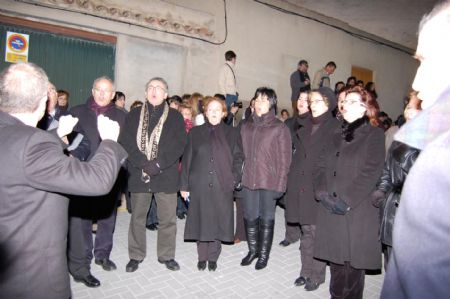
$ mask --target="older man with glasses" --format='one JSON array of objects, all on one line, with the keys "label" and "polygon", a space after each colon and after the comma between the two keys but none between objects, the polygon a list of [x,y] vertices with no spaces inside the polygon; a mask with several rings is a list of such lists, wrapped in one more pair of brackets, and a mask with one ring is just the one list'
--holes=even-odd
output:
[{"label": "older man with glasses", "polygon": [[134,272],[146,256],[146,218],[153,194],[157,203],[157,215],[159,223],[157,241],[157,250],[158,262],[162,263],[170,270],[175,271],[181,269],[175,259],[176,237],[176,219],[177,193],[179,189],[179,181],[178,162],[184,150],[186,140],[186,136],[183,117],[177,110],[169,107],[165,100],[168,95],[168,83],[162,78],[156,77],[149,80],[145,87],[145,96],[147,100],[142,107],[134,109],[127,116],[125,127],[120,136],[119,141],[129,154],[128,164],[129,176],[128,186],[131,193],[131,202],[132,212],[129,230],[128,245],[130,261],[126,266],[126,272]]}]

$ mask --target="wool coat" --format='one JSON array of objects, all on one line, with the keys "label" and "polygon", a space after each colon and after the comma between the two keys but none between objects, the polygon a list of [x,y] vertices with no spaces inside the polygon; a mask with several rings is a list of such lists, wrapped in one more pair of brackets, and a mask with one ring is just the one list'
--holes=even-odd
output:
[{"label": "wool coat", "polygon": [[382,129],[372,126],[366,122],[354,130],[354,139],[347,143],[341,135],[341,128],[338,128],[325,148],[323,160],[316,188],[319,191],[327,191],[331,196],[341,197],[352,209],[344,215],[333,214],[322,206],[319,207],[317,217],[317,226],[314,253],[314,257],[338,264],[349,262],[352,267],[358,269],[381,269],[381,246],[378,236],[379,221],[378,216],[378,209],[373,206],[370,197],[371,192],[376,188],[377,181],[381,174],[384,162],[384,134]]},{"label": "wool coat", "polygon": [[282,122],[276,118],[273,109],[259,118],[255,113],[241,126],[241,132],[245,161],[243,173],[242,185],[251,190],[263,189],[282,193],[286,191],[287,177],[292,158],[292,145],[290,133],[288,127]]},{"label": "wool coat", "polygon": [[317,210],[320,204],[315,199],[313,185],[313,178],[316,173],[321,153],[339,125],[339,121],[332,116],[331,111],[324,114],[315,119],[318,123],[318,129],[311,136],[312,126],[312,118],[307,118],[299,119],[300,127],[293,136],[293,141],[295,150],[288,176],[286,198],[286,213],[287,221],[293,223],[299,223],[302,225],[316,225],[316,220]]},{"label": "wool coat", "polygon": [[69,298],[71,295],[66,251],[68,223],[68,208],[69,200],[62,194],[75,194],[91,196],[107,193],[112,187],[121,166],[126,157],[126,152],[119,144],[108,140],[101,142],[97,152],[88,163],[64,155],[60,140],[48,132],[25,125],[17,119],[0,111],[0,165],[2,165],[2,176],[0,182],[0,298],[23,298],[50,299]]},{"label": "wool coat", "polygon": [[[209,241],[220,240],[226,242],[232,242],[234,239],[234,227],[233,188],[224,190],[219,183],[217,172],[212,154],[212,149],[209,125],[206,124],[193,128],[188,135],[188,141],[182,159],[182,169],[180,190],[190,192],[190,203],[186,223],[184,237],[187,240]],[[239,130],[222,123],[218,125],[223,131],[230,150],[227,154],[232,162],[232,170],[235,183],[240,182],[244,156],[243,156],[241,139]]]},{"label": "wool coat", "polygon": [[[130,111],[127,115],[124,127],[119,138],[119,141],[129,154],[128,161],[128,169],[129,173],[128,186],[130,192],[137,193],[151,193],[155,192],[176,193],[179,189],[179,177],[178,164],[186,143],[186,134],[184,122],[182,115],[175,109],[169,107],[169,112],[161,133],[156,161],[160,165],[161,173],[151,177],[150,182],[146,183],[142,181],[142,173],[143,165],[149,161],[144,153],[139,150],[136,137],[139,124],[140,115],[142,107],[138,107]],[[163,104],[155,107],[150,105],[150,109],[163,109]],[[149,136],[152,133],[149,126]]]}]

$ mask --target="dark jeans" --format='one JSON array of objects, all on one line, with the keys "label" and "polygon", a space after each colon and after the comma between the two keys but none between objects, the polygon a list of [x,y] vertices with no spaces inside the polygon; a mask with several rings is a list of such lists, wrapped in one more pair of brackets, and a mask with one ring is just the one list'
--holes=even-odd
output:
[{"label": "dark jeans", "polygon": [[243,204],[244,218],[249,221],[252,221],[258,218],[262,220],[274,220],[275,216],[276,199],[278,199],[278,195],[277,192],[262,189],[254,190],[243,187],[243,195],[242,202]]},{"label": "dark jeans", "polygon": [[230,111],[230,108],[232,104],[238,101],[238,96],[236,95],[226,94],[225,99],[226,97],[226,102],[227,110]]},{"label": "dark jeans", "polygon": [[331,299],[362,299],[363,295],[365,275],[365,270],[359,270],[352,267],[349,262],[345,262],[344,265],[330,263],[330,275],[331,273],[330,289]]}]

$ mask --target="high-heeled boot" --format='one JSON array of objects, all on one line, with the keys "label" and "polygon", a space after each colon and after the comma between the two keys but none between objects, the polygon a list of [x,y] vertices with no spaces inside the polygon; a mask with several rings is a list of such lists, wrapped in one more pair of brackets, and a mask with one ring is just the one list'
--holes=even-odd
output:
[{"label": "high-heeled boot", "polygon": [[259,218],[256,219],[252,221],[250,221],[244,218],[245,233],[246,233],[247,242],[249,250],[248,254],[243,258],[241,262],[241,266],[246,266],[250,265],[253,261],[255,259],[258,257],[258,242],[259,222]]},{"label": "high-heeled boot", "polygon": [[267,265],[272,245],[274,232],[274,220],[265,220],[261,219],[259,225],[259,246],[258,259],[254,269],[259,270],[265,268]]}]

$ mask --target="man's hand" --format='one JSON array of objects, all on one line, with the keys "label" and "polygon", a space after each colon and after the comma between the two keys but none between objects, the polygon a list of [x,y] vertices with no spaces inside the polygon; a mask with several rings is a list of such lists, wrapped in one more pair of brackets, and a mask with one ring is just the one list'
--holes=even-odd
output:
[{"label": "man's hand", "polygon": [[99,133],[100,136],[102,140],[108,140],[117,141],[120,132],[120,128],[119,124],[115,121],[114,121],[103,115],[99,115],[97,119],[97,125]]},{"label": "man's hand", "polygon": [[233,105],[232,107],[231,105],[230,112],[231,113],[234,115],[236,115],[237,111],[238,113],[239,108],[236,104],[236,106]]},{"label": "man's hand", "polygon": [[186,201],[187,198],[189,197],[190,193],[189,191],[180,191],[181,197]]},{"label": "man's hand", "polygon": [[79,119],[70,115],[64,115],[66,116],[61,116],[59,120],[59,124],[57,130],[57,135],[61,138],[65,137],[66,136],[71,133],[74,127],[77,123]]}]

